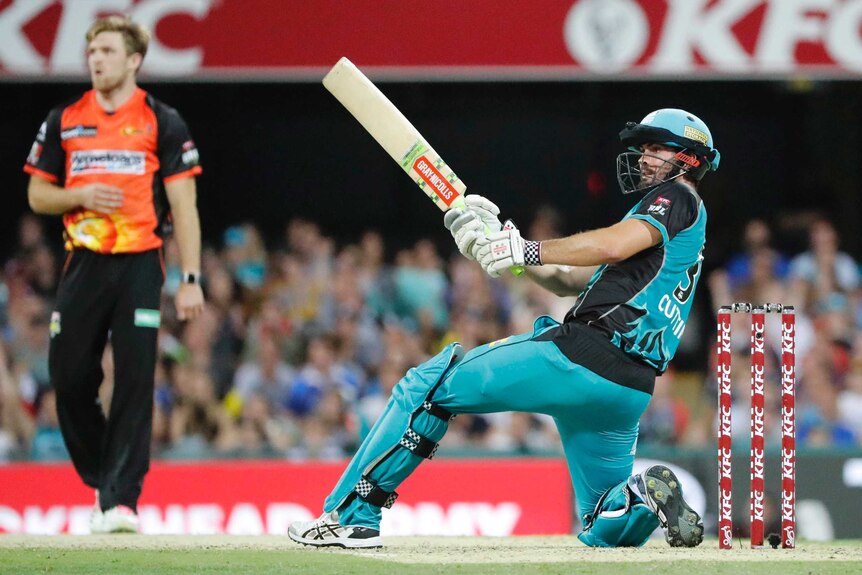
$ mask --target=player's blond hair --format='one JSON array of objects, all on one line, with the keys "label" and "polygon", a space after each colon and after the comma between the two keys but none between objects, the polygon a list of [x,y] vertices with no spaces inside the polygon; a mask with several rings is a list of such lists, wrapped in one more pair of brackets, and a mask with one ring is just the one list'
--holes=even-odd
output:
[{"label": "player's blond hair", "polygon": [[151,35],[149,31],[143,26],[135,22],[128,15],[123,15],[115,14],[104,17],[97,20],[91,25],[86,34],[86,40],[88,44],[99,34],[103,32],[118,32],[122,35],[128,56],[137,53],[141,55],[142,61],[146,55]]}]

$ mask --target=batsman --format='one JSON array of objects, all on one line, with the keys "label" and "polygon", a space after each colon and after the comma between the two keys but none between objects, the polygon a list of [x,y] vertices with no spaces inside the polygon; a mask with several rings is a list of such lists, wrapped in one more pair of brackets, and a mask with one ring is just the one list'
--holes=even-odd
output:
[{"label": "batsman", "polygon": [[[290,524],[288,535],[294,541],[312,546],[381,547],[380,524],[382,508],[391,506],[398,496],[396,489],[424,459],[432,458],[453,416],[517,410],[552,415],[558,428],[584,529],[577,537],[586,545],[600,547],[642,546],[660,525],[670,546],[696,547],[703,539],[703,519],[685,502],[679,479],[666,466],[656,465],[632,476],[640,418],[651,399],[656,376],[666,370],[681,340],[701,271],[707,214],[697,188],[706,172],[717,169],[720,157],[706,123],[681,109],[662,109],[649,113],[640,123],[628,122],[619,137],[625,149],[617,158],[618,181],[623,193],[640,194],[633,208],[615,225],[542,242],[525,239],[511,222],[501,224],[497,206],[479,195],[465,196],[465,208],[448,210],[443,220],[464,256],[477,261],[490,276],[497,277],[513,266],[526,266],[528,277],[558,294],[579,296],[561,323],[545,315],[537,319],[531,332],[515,335],[466,351],[453,343],[431,359],[409,371],[396,386],[386,408],[325,501],[322,514],[317,520]],[[599,266],[579,295],[564,279],[565,267]],[[553,274],[543,273],[537,266],[555,266]],[[542,485],[522,485],[521,490],[540,490]]]}]

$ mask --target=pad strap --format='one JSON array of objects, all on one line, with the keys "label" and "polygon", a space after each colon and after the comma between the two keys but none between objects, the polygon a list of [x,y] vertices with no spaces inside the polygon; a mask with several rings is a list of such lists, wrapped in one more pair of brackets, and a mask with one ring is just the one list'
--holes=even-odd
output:
[{"label": "pad strap", "polygon": [[371,480],[364,475],[353,489],[360,498],[369,503],[378,507],[391,508],[398,496],[397,492],[388,492],[380,488]]},{"label": "pad strap", "polygon": [[438,405],[427,400],[423,402],[422,407],[425,410],[431,415],[445,421],[449,421],[453,419],[455,415]]},{"label": "pad strap", "polygon": [[398,444],[407,449],[416,455],[431,460],[440,445],[408,428],[406,432]]}]

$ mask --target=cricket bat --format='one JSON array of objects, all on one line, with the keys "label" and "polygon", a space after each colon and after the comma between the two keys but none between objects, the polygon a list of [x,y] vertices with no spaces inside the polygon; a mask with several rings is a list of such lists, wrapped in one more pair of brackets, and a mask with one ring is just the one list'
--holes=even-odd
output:
[{"label": "cricket bat", "polygon": [[[466,192],[466,186],[412,124],[384,94],[346,57],[342,57],[324,77],[323,85],[358,121],[433,202],[444,212],[453,207],[465,207],[463,197]],[[523,274],[523,268],[513,266],[512,271],[515,275]]]}]

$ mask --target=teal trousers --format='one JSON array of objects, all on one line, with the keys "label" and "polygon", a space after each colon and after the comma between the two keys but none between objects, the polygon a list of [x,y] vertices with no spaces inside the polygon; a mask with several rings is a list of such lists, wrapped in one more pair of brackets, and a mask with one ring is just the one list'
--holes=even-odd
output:
[{"label": "teal trousers", "polygon": [[[459,348],[451,346],[424,364],[409,371],[396,387],[386,409],[365,440],[324,505],[324,511],[338,510],[342,523],[378,528],[382,509],[355,495],[354,488],[363,477],[371,479],[384,491],[392,492],[424,459],[399,446],[400,439],[412,431],[432,442],[440,442],[449,422],[421,409],[422,403],[429,400],[453,414],[476,414],[511,411],[543,413],[553,417],[560,435],[577,502],[578,512],[582,518],[591,513],[602,494],[614,486],[625,483],[631,473],[635,454],[639,419],[651,398],[650,394],[615,383],[580,365],[565,355],[553,341],[539,339],[540,334],[560,324],[547,317],[536,319],[533,331],[479,346],[461,356]],[[524,485],[524,489],[542,489],[541,485]]]}]

